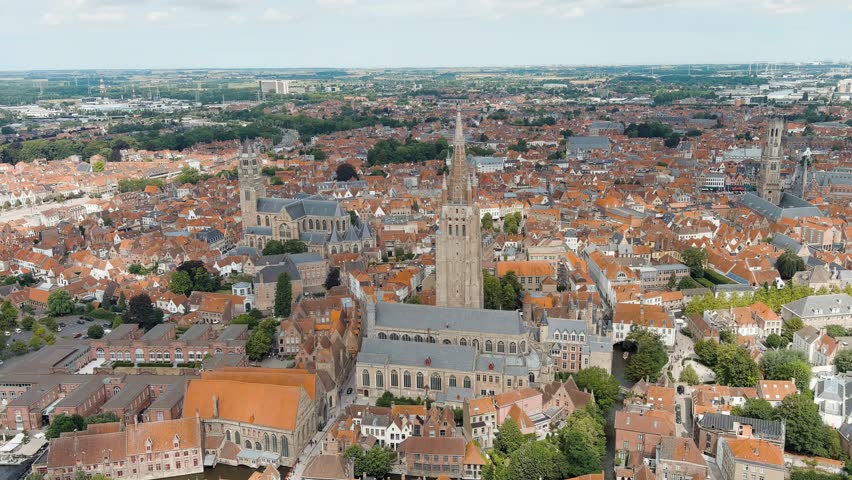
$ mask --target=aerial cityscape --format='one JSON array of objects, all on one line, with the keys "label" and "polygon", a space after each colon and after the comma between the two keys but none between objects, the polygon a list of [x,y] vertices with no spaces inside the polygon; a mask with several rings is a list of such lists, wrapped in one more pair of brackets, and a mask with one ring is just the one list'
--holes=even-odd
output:
[{"label": "aerial cityscape", "polygon": [[[845,480],[852,472],[852,241],[852,116],[851,7],[841,0],[768,0],[764,2],[620,0],[449,1],[321,0],[294,4],[269,0],[35,0],[3,11],[8,48],[0,79],[0,480],[346,480],[365,479],[556,480]],[[694,27],[736,17],[748,30],[711,37]]]}]

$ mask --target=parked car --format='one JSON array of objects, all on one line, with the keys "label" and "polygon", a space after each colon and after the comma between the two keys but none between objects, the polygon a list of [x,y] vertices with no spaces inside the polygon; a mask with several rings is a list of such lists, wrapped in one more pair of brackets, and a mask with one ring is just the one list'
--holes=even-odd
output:
[{"label": "parked car", "polygon": [[5,336],[7,336],[7,337],[12,335],[13,334],[9,331],[5,331]]},{"label": "parked car", "polygon": [[22,332],[21,328],[16,328],[15,331],[16,335],[17,334],[23,333]]},{"label": "parked car", "polygon": [[79,325],[84,325],[85,323],[86,322],[82,320],[78,320],[76,323]]},{"label": "parked car", "polygon": [[76,332],[78,333],[74,334],[73,338],[80,338],[82,336],[82,332]]},{"label": "parked car", "polygon": [[65,326],[66,328],[66,324],[64,322],[60,322],[59,325],[59,326],[64,328]]},{"label": "parked car", "polygon": [[111,327],[112,325],[112,324],[108,322],[105,322],[101,324],[102,327],[106,329]]}]

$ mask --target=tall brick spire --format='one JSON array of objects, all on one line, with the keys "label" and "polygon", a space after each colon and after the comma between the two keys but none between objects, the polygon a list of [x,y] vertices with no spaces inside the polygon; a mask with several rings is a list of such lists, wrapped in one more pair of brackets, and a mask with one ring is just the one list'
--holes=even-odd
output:
[{"label": "tall brick spire", "polygon": [[465,148],[465,143],[460,105],[457,111],[455,128],[454,147],[450,176],[448,183],[448,190],[447,201],[452,204],[461,205],[471,205],[471,190],[470,179],[467,164]]}]

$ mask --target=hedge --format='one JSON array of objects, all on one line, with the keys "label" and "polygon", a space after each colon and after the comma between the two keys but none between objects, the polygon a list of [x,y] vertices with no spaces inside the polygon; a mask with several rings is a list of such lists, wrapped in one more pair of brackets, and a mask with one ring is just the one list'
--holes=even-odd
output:
[{"label": "hedge", "polygon": [[704,274],[704,278],[708,280],[714,284],[734,284],[735,282],[725,276],[718,273],[714,271],[709,270],[705,270]]},{"label": "hedge", "polygon": [[703,277],[701,278],[694,279],[701,285],[712,289],[715,285],[711,281]]}]

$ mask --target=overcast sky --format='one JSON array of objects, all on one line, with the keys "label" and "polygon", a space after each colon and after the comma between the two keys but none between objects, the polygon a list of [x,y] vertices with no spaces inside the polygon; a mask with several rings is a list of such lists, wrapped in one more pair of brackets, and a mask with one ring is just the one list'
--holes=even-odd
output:
[{"label": "overcast sky", "polygon": [[234,67],[395,67],[611,64],[839,60],[852,62],[852,0],[25,0],[0,0],[0,41],[4,46],[0,69]]}]

